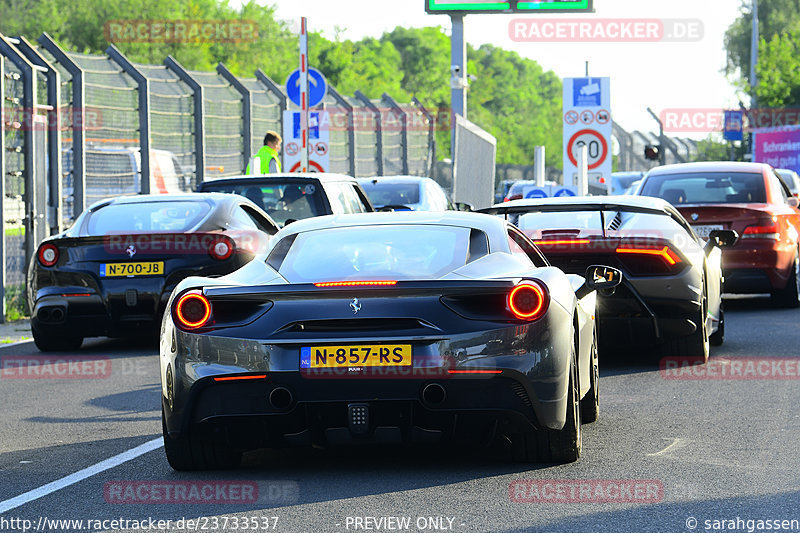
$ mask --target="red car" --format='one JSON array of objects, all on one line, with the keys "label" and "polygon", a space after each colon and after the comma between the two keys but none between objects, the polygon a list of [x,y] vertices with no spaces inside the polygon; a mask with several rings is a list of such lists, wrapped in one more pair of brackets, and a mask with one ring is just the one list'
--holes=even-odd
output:
[{"label": "red car", "polygon": [[665,199],[674,205],[692,225],[699,236],[706,237],[714,229],[733,229],[741,237],[734,246],[723,250],[724,291],[728,293],[770,293],[776,305],[783,307],[800,307],[799,287],[800,283],[800,212],[797,198],[793,196],[771,166],[759,163],[723,162],[706,162],[663,166],[652,169],[645,177],[638,194]]}]

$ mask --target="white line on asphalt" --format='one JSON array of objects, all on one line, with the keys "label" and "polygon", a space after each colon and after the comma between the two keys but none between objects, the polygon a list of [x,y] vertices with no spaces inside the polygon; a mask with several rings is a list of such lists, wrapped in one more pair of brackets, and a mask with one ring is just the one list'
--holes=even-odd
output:
[{"label": "white line on asphalt", "polygon": [[665,448],[658,452],[654,453],[646,454],[649,456],[660,456],[673,449],[682,447],[686,445],[685,439],[679,438],[674,438],[672,443]]},{"label": "white line on asphalt", "polygon": [[91,466],[62,478],[10,499],[0,502],[0,514],[45,496],[102,472],[108,470],[158,448],[163,445],[163,438],[157,438]]}]

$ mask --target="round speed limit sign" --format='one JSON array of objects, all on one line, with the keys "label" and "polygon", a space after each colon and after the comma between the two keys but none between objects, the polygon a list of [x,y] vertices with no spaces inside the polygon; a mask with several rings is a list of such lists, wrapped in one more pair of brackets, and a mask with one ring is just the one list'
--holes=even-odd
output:
[{"label": "round speed limit sign", "polygon": [[596,131],[591,129],[585,129],[577,132],[570,138],[567,149],[569,158],[572,164],[577,167],[578,163],[577,159],[579,150],[583,145],[587,146],[588,160],[588,170],[595,169],[602,165],[608,156],[608,144],[603,135]]}]

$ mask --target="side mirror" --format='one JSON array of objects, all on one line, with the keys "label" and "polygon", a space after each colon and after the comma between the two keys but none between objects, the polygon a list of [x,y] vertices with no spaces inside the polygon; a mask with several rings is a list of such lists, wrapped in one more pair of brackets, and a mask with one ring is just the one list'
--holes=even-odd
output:
[{"label": "side mirror", "polygon": [[737,242],[739,237],[737,232],[733,230],[714,230],[710,232],[705,248],[707,253],[709,251],[714,247],[722,248],[732,246]]},{"label": "side mirror", "polygon": [[797,208],[800,204],[800,199],[794,196],[791,197],[787,199],[787,203],[790,207]]},{"label": "side mirror", "polygon": [[588,267],[585,273],[585,284],[575,293],[579,300],[593,291],[603,291],[604,295],[609,295],[613,294],[615,288],[621,284],[623,279],[622,272],[615,268],[607,266],[597,265]]},{"label": "side mirror", "polygon": [[455,202],[455,206],[457,211],[473,212],[475,210],[473,205],[468,203],[462,202]]}]

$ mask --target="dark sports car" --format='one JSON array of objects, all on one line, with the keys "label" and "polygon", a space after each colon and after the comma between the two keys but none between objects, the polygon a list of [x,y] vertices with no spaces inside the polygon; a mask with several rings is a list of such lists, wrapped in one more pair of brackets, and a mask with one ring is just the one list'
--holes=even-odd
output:
[{"label": "dark sports car", "polygon": [[471,213],[402,212],[319,217],[292,223],[274,237],[269,254],[222,278],[188,277],[175,288],[163,324],[160,349],[164,440],[168,462],[177,470],[229,467],[238,464],[242,451],[255,448],[363,443],[427,443],[445,440],[491,442],[501,439],[512,443],[518,459],[565,462],[577,460],[582,449],[581,421],[594,421],[598,413],[598,378],[594,316],[597,287],[617,285],[620,271],[600,266],[589,269],[588,281],[550,266],[535,245],[514,227],[499,218]]},{"label": "dark sports car", "polygon": [[98,202],[81,214],[70,229],[42,242],[28,269],[28,300],[32,308],[31,327],[35,343],[41,351],[77,349],[85,336],[131,336],[146,330],[157,331],[170,294],[179,281],[190,275],[220,276],[238,269],[267,248],[270,236],[278,231],[276,224],[261,210],[244,197],[225,194],[184,194],[180,195],[143,195],[120,197]]},{"label": "dark sports car", "polygon": [[721,246],[734,244],[738,235],[731,230],[719,230],[710,235],[708,242],[701,240],[680,213],[666,201],[654,198],[623,196],[600,196],[519,200],[496,205],[485,212],[506,217],[515,224],[540,247],[551,263],[568,273],[582,273],[588,265],[599,263],[617,267],[623,272],[624,282],[613,294],[603,298],[598,307],[601,347],[623,344],[638,346],[658,344],[664,355],[709,358],[709,344],[721,345],[724,338],[724,317],[722,306]]}]

